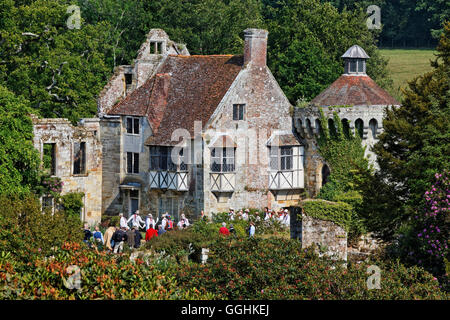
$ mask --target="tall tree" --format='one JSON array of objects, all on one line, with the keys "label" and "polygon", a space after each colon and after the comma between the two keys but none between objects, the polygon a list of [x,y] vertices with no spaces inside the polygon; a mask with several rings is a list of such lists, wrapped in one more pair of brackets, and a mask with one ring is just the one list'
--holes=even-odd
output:
[{"label": "tall tree", "polygon": [[[387,110],[383,123],[384,131],[379,137],[379,141],[374,148],[380,168],[378,175],[378,182],[374,181],[378,186],[371,190],[373,202],[395,202],[398,206],[392,206],[393,212],[376,211],[367,205],[368,214],[378,215],[380,220],[379,227],[393,228],[391,221],[396,221],[396,231],[402,222],[410,218],[422,203],[424,193],[433,181],[435,174],[450,170],[450,26],[448,22],[439,44],[437,58],[432,64],[433,70],[409,82],[409,88],[404,91],[405,97],[401,107]],[[388,192],[377,192],[377,188]],[[386,198],[379,197],[385,194]]]},{"label": "tall tree", "polygon": [[365,12],[361,10],[351,11],[344,10],[340,12],[329,3],[322,3],[318,0],[285,0],[271,1],[265,0],[263,12],[269,33],[269,45],[268,58],[269,66],[289,99],[294,103],[299,98],[311,99],[318,94],[343,73],[343,62],[341,57],[351,45],[357,44],[364,48],[371,57],[368,63],[368,72],[375,81],[383,87],[388,87],[391,83],[387,69],[387,62],[381,56],[377,50],[374,37],[377,31],[367,29]]},{"label": "tall tree", "polygon": [[27,101],[22,98],[16,96],[4,87],[0,85],[0,195],[4,195],[9,196],[13,195],[20,196],[28,193],[34,189],[38,183],[38,176],[40,161],[39,155],[32,143],[32,124],[29,115],[30,109]]}]

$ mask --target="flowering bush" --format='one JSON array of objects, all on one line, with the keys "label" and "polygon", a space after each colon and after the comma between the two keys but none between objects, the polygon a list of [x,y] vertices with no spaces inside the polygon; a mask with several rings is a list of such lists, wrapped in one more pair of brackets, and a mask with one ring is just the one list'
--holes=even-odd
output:
[{"label": "flowering bush", "polygon": [[40,195],[50,195],[55,198],[58,198],[61,192],[62,192],[63,184],[64,184],[59,177],[47,176],[42,176],[41,179],[41,184],[39,190]]},{"label": "flowering bush", "polygon": [[448,274],[446,274],[444,260],[449,258],[449,244],[450,198],[450,188],[449,171],[444,173],[435,175],[436,180],[429,190],[425,192],[424,198],[426,202],[425,209],[422,215],[417,215],[415,218],[417,219],[419,228],[417,232],[417,237],[421,245],[420,250],[418,263],[431,267],[431,271],[436,274],[444,277],[446,282],[448,281]]},{"label": "flowering bush", "polygon": [[[19,263],[9,257],[0,258],[0,299],[211,299],[215,296],[211,294],[200,294],[196,288],[183,289],[179,288],[174,277],[162,272],[152,265],[146,265],[141,258],[132,263],[126,255],[114,255],[103,252],[98,252],[88,249],[83,244],[67,242],[61,247],[54,250],[52,256],[36,260],[32,263]],[[69,277],[73,275],[68,267],[73,265],[80,269],[80,284],[79,289],[67,285]]]}]

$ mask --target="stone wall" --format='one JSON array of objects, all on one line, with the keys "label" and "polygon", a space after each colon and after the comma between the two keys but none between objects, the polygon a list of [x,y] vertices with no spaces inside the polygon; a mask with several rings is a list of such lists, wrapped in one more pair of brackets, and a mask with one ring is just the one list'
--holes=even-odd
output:
[{"label": "stone wall", "polygon": [[[307,248],[315,244],[320,253],[335,259],[347,261],[347,232],[341,227],[330,221],[319,220],[302,214],[302,235],[301,239],[302,243],[302,248]],[[324,252],[320,252],[320,247]]]},{"label": "stone wall", "polygon": [[[85,195],[83,199],[84,205],[81,219],[91,224],[99,223],[101,219],[102,209],[102,166],[102,148],[100,138],[100,130],[99,119],[95,118],[89,119],[81,119],[78,126],[74,126],[66,119],[40,119],[33,117],[33,129],[34,137],[33,141],[35,148],[40,151],[42,160],[44,144],[50,143],[55,144],[55,176],[59,177],[64,184],[62,191],[63,195],[69,192],[83,192]],[[86,166],[85,174],[73,174],[74,160],[74,142],[85,142]]]}]

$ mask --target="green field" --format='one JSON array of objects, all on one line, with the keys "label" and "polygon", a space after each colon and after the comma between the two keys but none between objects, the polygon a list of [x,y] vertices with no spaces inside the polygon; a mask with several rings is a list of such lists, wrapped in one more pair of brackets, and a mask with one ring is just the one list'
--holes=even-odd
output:
[{"label": "green field", "polygon": [[382,49],[380,51],[383,56],[389,59],[389,65],[388,65],[392,78],[394,82],[392,90],[389,90],[398,100],[401,95],[400,87],[407,87],[407,82],[416,76],[421,75],[431,70],[430,60],[435,58],[434,54],[435,50],[419,49],[421,50],[413,49]]}]

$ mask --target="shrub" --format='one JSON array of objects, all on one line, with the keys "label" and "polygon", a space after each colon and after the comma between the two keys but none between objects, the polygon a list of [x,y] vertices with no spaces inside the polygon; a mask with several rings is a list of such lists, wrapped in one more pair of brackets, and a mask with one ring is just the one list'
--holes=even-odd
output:
[{"label": "shrub", "polygon": [[348,232],[352,224],[353,209],[351,205],[343,202],[333,202],[322,200],[306,200],[301,203],[304,214],[305,214],[316,219],[325,220],[333,222],[345,229]]},{"label": "shrub", "polygon": [[63,210],[67,215],[79,217],[84,204],[82,200],[84,196],[84,193],[80,192],[74,192],[72,193],[68,193],[60,197],[59,201],[61,205]]},{"label": "shrub", "polygon": [[[84,246],[77,243],[65,243],[62,247],[53,250],[52,257],[45,259],[39,259],[26,265],[10,259],[0,259],[0,299],[128,299],[211,299],[215,296],[211,294],[201,294],[194,288],[182,289],[178,286],[175,278],[169,274],[163,272],[152,265],[146,265],[141,258],[132,263],[126,255],[113,255],[103,252],[99,253],[88,249]],[[81,282],[79,290],[67,288],[65,284],[70,275],[67,268],[72,265],[76,265],[81,272]]]},{"label": "shrub", "polygon": [[9,252],[16,257],[24,261],[30,261],[42,255],[46,255],[51,253],[50,248],[60,246],[67,241],[81,241],[83,237],[81,221],[78,216],[68,216],[62,212],[42,212],[40,206],[40,201],[33,196],[29,195],[23,199],[4,197],[0,197],[0,246],[4,252]]},{"label": "shrub", "polygon": [[[177,270],[176,277],[181,286],[185,288],[195,287],[202,293],[213,293],[220,299],[377,299],[444,299],[448,297],[439,289],[437,281],[428,273],[419,267],[408,268],[398,263],[386,263],[382,261],[375,261],[354,265],[350,265],[347,269],[338,264],[315,255],[312,249],[302,250],[300,241],[275,238],[265,239],[243,239],[219,238],[211,248],[210,255],[206,265],[190,264]],[[375,264],[382,269],[381,290],[368,290],[366,282],[368,277],[367,268],[370,264]]]}]

